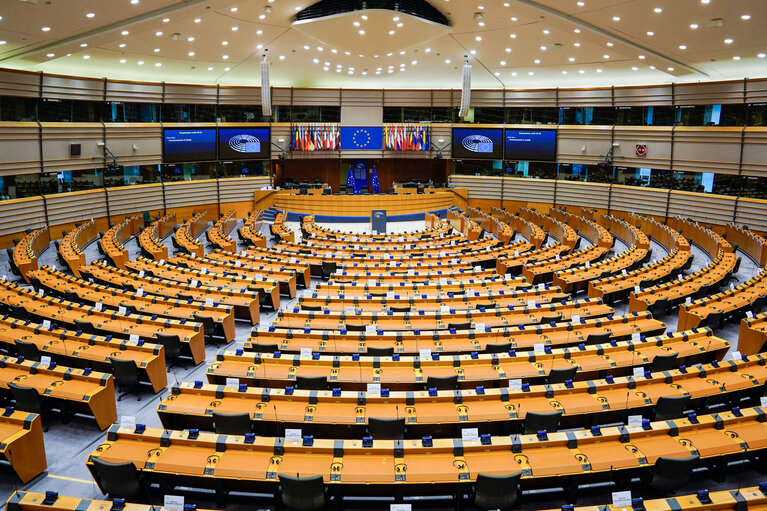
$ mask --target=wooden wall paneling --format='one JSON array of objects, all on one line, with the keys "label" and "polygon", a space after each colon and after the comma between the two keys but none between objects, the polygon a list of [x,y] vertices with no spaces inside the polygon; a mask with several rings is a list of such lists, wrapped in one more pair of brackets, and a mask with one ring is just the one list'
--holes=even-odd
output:
[{"label": "wooden wall paneling", "polygon": [[[105,128],[107,148],[117,157],[118,163],[126,166],[135,165],[150,165],[162,163],[163,150],[162,133],[162,126],[158,123],[108,123]],[[133,149],[134,144],[139,149]]]},{"label": "wooden wall paneling", "polygon": [[167,183],[164,184],[165,190],[166,208],[170,209],[174,208],[191,207],[218,203],[217,186],[215,179],[204,179],[200,180],[182,181]]},{"label": "wooden wall paneling", "polygon": [[28,228],[32,229],[46,226],[43,201],[41,197],[28,198],[0,201],[0,235],[10,235],[25,232],[23,231]]},{"label": "wooden wall paneling", "polygon": [[[611,147],[611,126],[581,126],[559,125],[557,132],[557,157],[560,161],[581,164],[595,164],[602,161]],[[586,150],[582,150],[585,145]]]},{"label": "wooden wall paneling", "polygon": [[440,89],[431,89],[431,106],[436,107],[456,107],[460,106],[460,90]]},{"label": "wooden wall paneling", "polygon": [[486,177],[462,175],[450,175],[450,181],[454,187],[468,190],[469,199],[480,199],[501,200],[501,177]]},{"label": "wooden wall paneling", "polygon": [[293,104],[305,106],[340,106],[340,91],[337,89],[330,89],[326,88],[322,89],[307,88],[309,89],[297,88],[293,90]]},{"label": "wooden wall paneling", "polygon": [[673,169],[676,171],[713,172],[725,174],[738,174],[740,155],[741,135],[742,127],[676,127],[674,134],[674,148]]},{"label": "wooden wall paneling", "polygon": [[154,213],[163,209],[163,197],[162,184],[158,183],[153,184],[137,185],[125,187],[107,188],[110,211],[111,215],[116,216],[122,216],[147,211]]},{"label": "wooden wall paneling", "polygon": [[668,190],[653,188],[636,187],[619,185],[613,185],[611,191],[611,197],[610,210],[638,213],[644,215],[653,215],[665,218],[668,199]]},{"label": "wooden wall paneling", "polygon": [[24,123],[18,122],[0,122],[0,176],[4,176],[35,173],[40,172],[40,161],[39,128],[37,123],[28,122]]},{"label": "wooden wall paneling", "polygon": [[556,195],[556,205],[563,205],[580,206],[580,207],[606,209],[608,208],[610,192],[610,185],[602,183],[586,183],[571,181],[563,181],[561,180],[557,182]]},{"label": "wooden wall paneling", "polygon": [[[103,167],[103,150],[97,143],[103,140],[103,126],[99,123],[42,123],[44,166],[45,172],[56,172],[99,168]],[[70,146],[73,142],[81,144],[81,155],[77,157],[70,157]]]},{"label": "wooden wall paneling", "polygon": [[268,176],[256,177],[232,178],[219,180],[219,186],[220,200],[222,204],[237,202],[250,202],[252,206],[254,191],[270,185],[270,180]]},{"label": "wooden wall paneling", "polygon": [[[614,166],[644,167],[658,169],[669,169],[671,153],[671,127],[645,127],[615,126],[614,140],[621,145],[614,148]],[[647,144],[647,156],[643,157],[636,156],[636,144]]]},{"label": "wooden wall paneling", "polygon": [[376,169],[379,181],[381,191],[386,192],[388,188],[393,187],[393,182],[414,179],[431,179],[433,160],[429,158],[427,152],[427,158],[423,159],[401,158],[384,159],[376,162]]},{"label": "wooden wall paneling", "polygon": [[537,89],[519,90],[507,89],[505,92],[505,107],[557,107],[557,91],[554,89]]},{"label": "wooden wall paneling", "polygon": [[6,96],[36,98],[40,96],[40,73],[29,72],[16,70],[0,69],[0,96]]},{"label": "wooden wall paneling", "polygon": [[307,159],[288,159],[284,161],[285,166],[284,175],[285,178],[291,178],[299,183],[305,181],[312,182],[316,179],[320,179],[323,183],[327,183],[332,189],[334,193],[339,193],[341,184],[340,169],[340,160],[322,155],[325,158]]},{"label": "wooden wall paneling", "polygon": [[758,103],[763,103],[767,102],[767,79],[755,79],[747,81],[745,85],[746,95],[745,102],[749,104]]},{"label": "wooden wall paneling", "polygon": [[735,223],[739,225],[747,225],[750,229],[754,229],[762,232],[767,231],[767,201],[761,200],[740,198],[737,202],[737,213],[735,217]]},{"label": "wooden wall paneling", "polygon": [[201,85],[165,84],[165,96],[164,103],[171,104],[217,104],[217,86]]},{"label": "wooden wall paneling", "polygon": [[743,158],[742,171],[743,175],[762,177],[767,177],[767,127],[747,127],[744,135]]},{"label": "wooden wall paneling", "polygon": [[[271,159],[277,159],[282,152],[289,153],[291,152],[292,142],[291,138],[292,134],[291,125],[288,123],[275,123],[271,125],[271,130],[270,134],[272,146],[271,147]],[[277,148],[283,148],[281,150]]]},{"label": "wooden wall paneling", "polygon": [[100,101],[104,101],[104,79],[78,78],[64,76],[43,74],[43,78],[42,97],[50,99],[75,100]]},{"label": "wooden wall paneling", "polygon": [[[293,89],[286,87],[273,87],[271,93],[272,105],[276,106],[279,105],[290,105],[292,100],[292,93]],[[260,95],[260,88],[259,93]]]},{"label": "wooden wall paneling", "polygon": [[678,216],[695,220],[700,222],[716,224],[725,224],[732,221],[736,198],[728,196],[678,191],[671,191],[669,198],[669,217]]},{"label": "wooden wall paneling", "polygon": [[555,196],[555,180],[543,179],[529,179],[508,177],[504,177],[503,190],[503,201],[514,200],[523,201],[529,203],[542,203],[553,204]]},{"label": "wooden wall paneling", "polygon": [[612,89],[608,87],[606,88],[578,89],[559,89],[558,94],[558,102],[560,107],[612,107]]},{"label": "wooden wall paneling", "polygon": [[471,107],[504,107],[504,97],[503,90],[491,89],[489,90],[472,90],[471,97]]},{"label": "wooden wall paneling", "polygon": [[344,107],[352,106],[357,107],[382,107],[384,96],[381,89],[343,89],[341,92],[341,106]]},{"label": "wooden wall paneling", "polygon": [[616,87],[614,90],[614,96],[615,106],[645,106],[649,105],[658,106],[672,106],[673,102],[671,85],[659,85],[655,86],[646,86]]},{"label": "wooden wall paneling", "polygon": [[441,153],[444,158],[449,158],[451,154],[452,134],[451,124],[431,124],[430,129],[431,151],[434,155]]},{"label": "wooden wall paneling", "polygon": [[[432,90],[428,89],[387,89],[383,91],[384,97],[383,106],[426,107],[431,105],[432,97]],[[446,99],[449,103],[449,94]],[[439,106],[451,106],[448,104]],[[439,91],[443,93],[445,91]]]},{"label": "wooden wall paneling", "polygon": [[721,104],[734,104],[743,103],[744,84],[742,80],[729,81],[706,83],[687,83],[676,84],[674,88],[674,101],[676,105],[698,105]]},{"label": "wooden wall paneling", "polygon": [[113,80],[108,80],[106,86],[106,101],[117,102],[159,103],[162,103],[163,91],[162,84],[158,83],[146,83],[125,81]]},{"label": "wooden wall paneling", "polygon": [[53,225],[87,221],[94,218],[106,217],[107,213],[106,202],[106,194],[103,188],[100,189],[49,195],[45,195],[48,213],[49,224]]},{"label": "wooden wall paneling", "polygon": [[221,86],[219,89],[219,104],[226,105],[260,105],[261,103],[260,87]]}]

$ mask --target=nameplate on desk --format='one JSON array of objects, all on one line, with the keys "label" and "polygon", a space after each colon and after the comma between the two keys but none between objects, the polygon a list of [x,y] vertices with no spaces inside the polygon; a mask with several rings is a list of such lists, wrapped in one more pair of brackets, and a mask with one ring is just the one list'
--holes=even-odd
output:
[{"label": "nameplate on desk", "polygon": [[474,328],[475,330],[484,332],[485,328],[485,323],[479,322],[474,324]]},{"label": "nameplate on desk", "polygon": [[641,287],[639,285],[635,285],[634,287],[634,291],[637,293],[641,293],[642,291]]},{"label": "nameplate on desk", "polygon": [[366,392],[369,394],[373,395],[380,396],[381,392],[381,384],[379,383],[367,383],[366,388]]},{"label": "nameplate on desk", "polygon": [[410,504],[390,504],[390,511],[412,511],[412,505]]},{"label": "nameplate on desk", "polygon": [[742,354],[738,351],[733,351],[731,355],[731,359],[737,361],[743,360],[742,359]]},{"label": "nameplate on desk", "polygon": [[591,265],[589,261],[586,261],[585,263],[585,267],[588,268],[590,268]]},{"label": "nameplate on desk", "polygon": [[205,305],[208,306],[213,306],[214,304],[214,302],[212,298],[206,298],[205,301]]},{"label": "nameplate on desk", "polygon": [[504,274],[506,275],[504,276],[506,280],[512,280],[513,278],[513,276],[512,275],[507,273],[508,274]]},{"label": "nameplate on desk", "polygon": [[198,283],[198,281],[194,279],[190,281],[190,285],[193,287],[197,287]]},{"label": "nameplate on desk", "polygon": [[376,325],[371,324],[367,324],[366,326],[365,324],[365,332],[368,333],[376,333]]},{"label": "nameplate on desk", "polygon": [[137,288],[137,291],[136,291],[138,295],[143,295],[144,293],[144,292],[143,288]]},{"label": "nameplate on desk", "polygon": [[633,377],[636,378],[640,377],[644,377],[644,368],[642,367],[634,367],[633,370]]},{"label": "nameplate on desk", "polygon": [[166,511],[184,511],[184,496],[168,495],[164,495],[164,507]]},{"label": "nameplate on desk", "polygon": [[752,318],[754,317],[754,313],[751,311],[746,311],[746,317],[748,318]]},{"label": "nameplate on desk", "polygon": [[120,421],[120,427],[123,428],[127,428],[132,430],[135,429],[136,424],[136,420],[135,416],[121,416]]},{"label": "nameplate on desk", "polygon": [[688,296],[685,300],[685,304],[691,304],[692,302],[692,297]]},{"label": "nameplate on desk", "polygon": [[386,298],[389,299],[394,299],[395,297],[395,293],[392,291],[390,291],[386,293]]},{"label": "nameplate on desk", "polygon": [[45,294],[43,289],[39,289],[37,293],[37,295],[41,297]]},{"label": "nameplate on desk", "polygon": [[478,428],[465,428],[461,430],[461,437],[464,442],[471,441],[475,441],[479,440]]},{"label": "nameplate on desk", "polygon": [[119,306],[118,308],[118,312],[120,315],[124,315],[128,312],[127,311],[126,307],[122,306]]},{"label": "nameplate on desk", "polygon": [[508,386],[510,390],[521,390],[522,386],[522,380],[520,379],[511,379],[509,380],[509,384]]},{"label": "nameplate on desk", "polygon": [[537,304],[538,303],[534,300],[528,300],[527,305],[528,308],[535,308]]},{"label": "nameplate on desk", "polygon": [[533,349],[534,352],[537,353],[541,353],[545,352],[545,344],[543,343],[535,343]]},{"label": "nameplate on desk", "polygon": [[445,305],[441,306],[440,307],[440,312],[443,313],[449,313],[450,311],[450,307],[448,306],[443,306]]},{"label": "nameplate on desk", "polygon": [[309,360],[312,356],[312,349],[307,347],[304,347],[300,348],[300,358],[309,358]]},{"label": "nameplate on desk", "polygon": [[51,325],[51,324],[50,320],[43,320],[42,326],[46,329],[50,329]]},{"label": "nameplate on desk", "polygon": [[302,442],[302,429],[285,429],[285,442],[293,441],[298,442]]},{"label": "nameplate on desk", "polygon": [[632,333],[632,337],[631,338],[632,342],[641,342],[641,335],[642,334],[634,332],[636,333]]},{"label": "nameplate on desk", "polygon": [[164,265],[165,264],[165,260],[163,259],[162,258],[159,262],[160,265]]},{"label": "nameplate on desk", "polygon": [[236,378],[226,377],[225,387],[232,388],[239,388],[239,378]]},{"label": "nameplate on desk", "polygon": [[628,426],[631,427],[642,427],[643,416],[641,415],[631,415],[629,416],[628,417]]},{"label": "nameplate on desk", "polygon": [[621,491],[619,492],[612,492],[612,504],[613,508],[628,508],[633,509],[632,504],[632,496],[631,491]]},{"label": "nameplate on desk", "polygon": [[345,307],[345,314],[355,314],[356,310],[355,311],[355,307],[351,306],[353,307],[346,306],[348,307]]},{"label": "nameplate on desk", "polygon": [[546,287],[545,283],[539,283],[538,285],[538,289],[542,291],[543,289],[544,291]]},{"label": "nameplate on desk", "polygon": [[40,359],[40,364],[44,366],[50,366],[51,364],[51,357],[49,356],[41,356]]},{"label": "nameplate on desk", "polygon": [[95,302],[94,308],[98,311],[102,311],[103,309],[103,304],[99,302],[97,302],[96,304]]},{"label": "nameplate on desk", "polygon": [[626,269],[622,269],[621,272],[621,274],[625,276],[628,273]]},{"label": "nameplate on desk", "polygon": [[761,396],[760,399],[760,406],[763,407],[767,407],[767,396]]},{"label": "nameplate on desk", "polygon": [[431,350],[427,348],[423,348],[419,349],[419,355],[421,359],[430,359],[431,357]]},{"label": "nameplate on desk", "polygon": [[576,314],[574,315],[572,315],[571,320],[572,323],[579,323],[581,318],[580,315]]},{"label": "nameplate on desk", "polygon": [[143,278],[145,275],[145,271],[143,270],[141,270],[138,275],[139,275],[139,277]]},{"label": "nameplate on desk", "polygon": [[129,342],[138,344],[137,343],[139,342],[139,336],[136,334],[130,334],[129,338]]}]

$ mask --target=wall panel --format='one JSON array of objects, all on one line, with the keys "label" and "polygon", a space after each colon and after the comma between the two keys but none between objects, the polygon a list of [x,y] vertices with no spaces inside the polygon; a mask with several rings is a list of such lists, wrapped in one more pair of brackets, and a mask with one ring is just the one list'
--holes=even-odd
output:
[{"label": "wall panel", "polygon": [[[614,148],[614,165],[619,166],[644,167],[659,169],[669,169],[671,154],[671,127],[642,127],[616,126],[614,139],[620,146]],[[647,156],[643,157],[636,156],[636,144],[647,144]]]},{"label": "wall panel", "polygon": [[106,89],[106,101],[121,102],[162,103],[163,95],[163,88],[162,84],[156,83],[145,83],[109,80]]},{"label": "wall panel", "polygon": [[647,105],[664,106],[671,106],[673,102],[671,85],[660,85],[656,86],[622,87],[616,87],[614,91],[614,96],[615,106],[643,106]]},{"label": "wall panel", "polygon": [[743,103],[745,85],[743,80],[736,81],[702,83],[676,84],[674,90],[674,103],[677,105],[698,105],[721,104],[734,104]]},{"label": "wall panel", "polygon": [[470,103],[471,107],[504,107],[504,97],[503,90],[472,90],[471,94]]},{"label": "wall panel", "polygon": [[36,173],[40,170],[39,126],[35,123],[0,122],[0,176]]},{"label": "wall panel", "polygon": [[558,89],[558,103],[560,107],[612,107],[612,88],[594,88],[592,89]]},{"label": "wall panel", "polygon": [[141,123],[137,124],[125,123],[108,123],[105,128],[106,136],[106,146],[117,158],[118,163],[125,165],[145,165],[162,163],[162,153],[163,149],[162,136],[162,126],[158,123]]},{"label": "wall panel", "polygon": [[571,163],[594,164],[603,161],[611,146],[611,134],[612,128],[608,126],[569,126],[559,125],[557,139],[557,159]]},{"label": "wall panel", "polygon": [[532,89],[530,90],[505,90],[505,107],[557,107],[557,93],[555,89]]},{"label": "wall panel", "polygon": [[384,106],[422,107],[426,107],[432,105],[433,90],[423,89],[410,89],[406,90],[388,89],[383,90],[384,101]]},{"label": "wall panel", "polygon": [[268,176],[260,177],[237,178],[225,179],[219,180],[220,192],[220,199],[222,204],[226,203],[241,202],[249,202],[252,204],[254,196],[254,191],[270,185],[270,180]]},{"label": "wall panel", "polygon": [[216,104],[218,99],[217,86],[192,85],[170,84],[165,84],[165,96],[164,103],[173,104]]},{"label": "wall panel", "polygon": [[37,73],[3,69],[0,69],[0,96],[27,97],[37,98],[40,94],[40,81],[41,75]]},{"label": "wall panel", "polygon": [[340,93],[341,97],[340,106],[373,107],[382,107],[384,96],[382,90],[343,89]]},{"label": "wall panel", "polygon": [[86,221],[92,218],[106,217],[107,213],[106,202],[106,193],[103,189],[67,193],[51,195],[46,196],[49,224],[52,225]]},{"label": "wall panel", "polygon": [[460,106],[460,90],[442,89],[434,89],[432,92],[432,107],[456,107]]},{"label": "wall panel", "polygon": [[[103,167],[103,150],[97,143],[103,140],[103,126],[99,123],[42,123],[44,167],[44,172],[57,172],[98,168]],[[70,157],[70,146],[73,142],[81,144],[81,156]]]},{"label": "wall panel", "polygon": [[298,105],[317,106],[340,106],[340,91],[337,89],[293,89],[293,103]]},{"label": "wall panel", "polygon": [[742,225],[747,225],[749,228],[764,232],[767,231],[767,201],[761,201],[753,199],[744,199],[742,198],[737,200],[737,213],[735,217],[735,223]]},{"label": "wall panel", "polygon": [[192,207],[200,205],[215,204],[218,202],[216,180],[207,179],[205,180],[200,180],[173,182],[164,184],[165,190],[166,207],[170,209],[184,207]]},{"label": "wall panel", "polygon": [[725,224],[732,221],[736,198],[727,196],[677,191],[671,191],[669,198],[669,217],[678,216],[689,218],[701,222],[710,223]]},{"label": "wall panel", "polygon": [[573,181],[563,181],[561,180],[556,182],[556,205],[563,205],[580,206],[590,208],[608,209],[610,193],[610,185],[599,183],[585,183]]},{"label": "wall panel", "polygon": [[19,233],[23,234],[25,229],[32,229],[45,226],[45,221],[43,201],[41,197],[30,198],[0,201],[0,235],[5,235]]},{"label": "wall panel", "polygon": [[260,87],[245,87],[221,86],[219,90],[219,103],[223,105],[261,105]]},{"label": "wall panel", "polygon": [[645,215],[652,215],[665,216],[667,202],[668,200],[668,190],[617,185],[613,185],[611,191],[611,200],[610,209],[620,211],[633,212]]},{"label": "wall panel", "polygon": [[746,103],[763,103],[767,102],[767,79],[757,79],[755,80],[748,80],[746,84]]},{"label": "wall panel", "polygon": [[673,170],[699,172],[713,172],[725,174],[737,174],[739,169],[741,134],[742,128],[728,127],[718,127],[714,128],[702,127],[677,127],[674,132],[674,143]]},{"label": "wall panel", "polygon": [[77,78],[53,75],[43,75],[42,97],[52,99],[75,100],[103,101],[105,97],[105,79]]},{"label": "wall panel", "polygon": [[115,216],[147,211],[155,211],[163,209],[163,197],[162,184],[156,183],[157,184],[136,185],[132,186],[111,188],[107,189],[108,198],[111,215]]},{"label": "wall panel", "polygon": [[767,127],[748,127],[744,135],[742,174],[752,176],[767,177]]}]

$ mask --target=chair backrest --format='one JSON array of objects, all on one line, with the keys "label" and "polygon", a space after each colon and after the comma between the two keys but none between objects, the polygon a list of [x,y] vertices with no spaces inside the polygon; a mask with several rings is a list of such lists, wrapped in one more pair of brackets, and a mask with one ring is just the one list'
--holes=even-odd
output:
[{"label": "chair backrest", "polygon": [[365,331],[366,329],[366,325],[345,324],[347,325],[345,327],[347,331]]},{"label": "chair backrest", "polygon": [[665,314],[668,309],[668,298],[664,298],[655,301],[648,309],[654,316]]},{"label": "chair backrest", "polygon": [[602,344],[610,341],[611,335],[608,331],[603,333],[593,334],[588,334],[586,340],[586,344]]},{"label": "chair backrest", "polygon": [[104,492],[114,498],[127,498],[139,496],[142,491],[142,486],[137,469],[133,462],[129,462],[115,463],[104,461],[98,458],[92,457],[91,459],[96,474],[96,478],[99,485]]},{"label": "chair backrest", "polygon": [[324,277],[328,277],[337,271],[337,263],[333,262],[325,262],[323,261],[321,266],[322,268],[322,274]]},{"label": "chair backrest", "polygon": [[251,431],[251,423],[249,413],[237,413],[233,414],[221,413],[213,411],[213,420],[216,433],[231,435],[245,435]]},{"label": "chair backrest", "polygon": [[96,331],[94,327],[90,322],[74,319],[74,323],[76,330],[80,330],[84,333],[95,334]]},{"label": "chair backrest", "polygon": [[178,335],[169,335],[156,333],[155,336],[157,343],[163,345],[165,354],[166,361],[178,358],[181,354],[181,342]]},{"label": "chair backrest", "polygon": [[474,505],[482,509],[513,509],[519,497],[519,482],[522,475],[522,471],[507,475],[490,475],[481,473],[477,474],[474,497]]},{"label": "chair backrest", "polygon": [[375,439],[403,439],[405,431],[405,416],[397,418],[380,418],[372,417],[368,418],[368,434]]},{"label": "chair backrest", "polygon": [[503,353],[509,351],[511,348],[511,342],[506,343],[488,343],[485,348],[485,353]]},{"label": "chair backrest", "polygon": [[212,317],[193,314],[193,319],[194,321],[202,324],[203,328],[203,333],[204,337],[208,338],[213,336],[215,331],[215,323]]},{"label": "chair backrest", "polygon": [[14,343],[17,354],[25,358],[23,359],[38,361],[40,360],[40,351],[36,344],[19,340],[15,340]]},{"label": "chair backrest", "polygon": [[395,313],[403,313],[410,312],[411,308],[408,306],[399,307],[395,306],[392,306],[388,309]]},{"label": "chair backrest", "polygon": [[557,431],[559,426],[561,417],[563,413],[561,410],[547,413],[527,412],[525,420],[525,434],[531,434],[543,430],[549,432],[553,432]]},{"label": "chair backrest", "polygon": [[8,386],[12,396],[15,401],[15,408],[18,410],[42,415],[42,407],[39,394],[36,389],[29,387],[21,387],[9,381]]},{"label": "chair backrest", "polygon": [[674,368],[676,364],[677,353],[671,353],[663,355],[656,355],[653,360],[650,367],[650,372],[665,371],[670,370]]},{"label": "chair backrest", "polygon": [[301,376],[296,376],[296,385],[299,389],[306,390],[327,390],[328,386],[328,381],[326,376],[317,376],[313,377]]},{"label": "chair backrest", "polygon": [[561,321],[563,318],[561,314],[559,313],[555,313],[557,314],[546,314],[542,315],[540,319],[540,323],[548,323]]},{"label": "chair backrest", "polygon": [[458,375],[456,375],[440,377],[441,376],[428,376],[426,385],[427,389],[430,388],[435,388],[439,390],[453,390],[458,388]]},{"label": "chair backrest", "polygon": [[684,414],[686,407],[690,400],[690,395],[683,395],[679,396],[661,396],[656,403],[654,420],[668,420],[681,418]]},{"label": "chair backrest", "polygon": [[448,329],[463,330],[467,330],[471,329],[471,322],[469,321],[470,322],[454,323],[448,323]]},{"label": "chair backrest", "polygon": [[326,503],[325,494],[324,482],[321,475],[306,477],[294,477],[282,474],[279,474],[280,490],[282,502],[287,508],[304,511],[310,511],[323,509]]},{"label": "chair backrest", "polygon": [[568,380],[573,380],[577,372],[578,367],[574,366],[566,368],[555,368],[550,371],[547,381],[549,384],[562,383]]},{"label": "chair backrest", "polygon": [[687,484],[693,471],[699,460],[699,455],[695,454],[691,456],[683,458],[659,457],[656,461],[650,485],[654,490],[667,492],[676,490]]},{"label": "chair backrest", "polygon": [[367,347],[367,355],[371,356],[384,357],[388,357],[393,355],[394,351],[394,347]]},{"label": "chair backrest", "polygon": [[315,306],[313,305],[300,304],[300,308],[303,310],[310,311],[321,311],[322,307],[318,305]]},{"label": "chair backrest", "polygon": [[111,364],[113,377],[114,375],[115,382],[118,386],[127,387],[137,386],[139,382],[139,372],[138,367],[135,361],[130,359],[120,359],[112,357],[107,358]]},{"label": "chair backrest", "polygon": [[279,350],[278,344],[273,344],[251,343],[251,351],[262,353],[272,353]]}]

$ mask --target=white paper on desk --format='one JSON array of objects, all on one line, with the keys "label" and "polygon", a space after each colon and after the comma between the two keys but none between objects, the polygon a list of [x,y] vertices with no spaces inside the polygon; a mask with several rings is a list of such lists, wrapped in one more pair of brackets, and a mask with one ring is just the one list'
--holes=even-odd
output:
[{"label": "white paper on desk", "polygon": [[98,301],[95,305],[96,310],[100,311],[103,310],[103,304],[99,302]]},{"label": "white paper on desk", "polygon": [[311,358],[312,356],[312,349],[307,347],[303,347],[301,348],[300,349],[300,358]]},{"label": "white paper on desk", "polygon": [[345,307],[345,313],[348,314],[355,314],[356,310],[355,307],[351,306],[352,307],[349,306]]},{"label": "white paper on desk", "polygon": [[425,359],[430,359],[431,357],[431,350],[427,348],[422,348],[420,349],[419,350],[419,354],[420,358]]},{"label": "white paper on desk", "polygon": [[641,335],[642,334],[634,332],[636,333],[632,333],[632,335],[631,340],[634,342],[641,342]]},{"label": "white paper on desk", "polygon": [[589,261],[586,261],[585,263],[585,267],[588,268],[590,268],[591,265]]},{"label": "white paper on desk", "polygon": [[291,441],[302,441],[302,429],[285,429],[285,438],[284,438],[286,442]]},{"label": "white paper on desk", "polygon": [[128,312],[127,311],[126,307],[122,306],[119,306],[118,309],[118,313],[122,315],[124,315]]},{"label": "white paper on desk", "polygon": [[761,396],[760,399],[760,406],[763,407],[767,407],[767,396]]},{"label": "white paper on desk", "polygon": [[642,425],[643,416],[641,415],[632,415],[628,416],[628,426],[631,427],[641,427]]},{"label": "white paper on desk", "polygon": [[386,298],[389,299],[394,299],[395,297],[395,293],[392,291],[388,291],[386,294]]},{"label": "white paper on desk", "polygon": [[164,507],[166,511],[184,511],[184,496],[166,495],[164,497]]},{"label": "white paper on desk", "polygon": [[688,296],[685,300],[685,304],[691,304],[692,302],[692,297]]},{"label": "white paper on desk", "polygon": [[205,305],[208,306],[213,306],[214,304],[214,302],[212,298],[206,298],[205,301]]},{"label": "white paper on desk", "polygon": [[135,416],[121,416],[120,421],[120,427],[123,428],[135,429],[136,424],[136,420]]},{"label": "white paper on desk", "polygon": [[143,296],[144,292],[143,288],[137,288],[137,291],[136,291],[138,295]]},{"label": "white paper on desk", "polygon": [[42,326],[44,327],[42,328],[50,329],[51,325],[51,324],[50,320],[43,320]]},{"label": "white paper on desk", "polygon": [[536,301],[531,299],[527,301],[527,307],[530,308],[535,308],[537,304],[537,302]]},{"label": "white paper on desk", "polygon": [[139,273],[139,277],[143,278],[145,275],[144,269],[143,271],[142,269]]},{"label": "white paper on desk", "polygon": [[623,276],[624,274],[624,276],[628,274],[626,273],[628,273],[626,269],[622,269],[621,272]]},{"label": "white paper on desk", "polygon": [[511,379],[509,380],[509,384],[508,386],[510,390],[521,390],[522,383],[522,379]]},{"label": "white paper on desk", "polygon": [[560,255],[558,254],[555,255],[555,260],[558,260],[556,261],[560,260]]},{"label": "white paper on desk", "polygon": [[642,292],[642,288],[638,285],[635,285],[634,287],[634,291],[637,293],[641,293]]},{"label": "white paper on desk", "polygon": [[390,511],[412,511],[412,505],[410,504],[390,504]]},{"label": "white paper on desk", "polygon": [[742,354],[738,351],[733,351],[731,355],[731,359],[735,361],[743,360],[742,359]]},{"label": "white paper on desk", "polygon": [[6,281],[7,280],[7,276],[6,275],[2,275],[1,279],[2,281]]},{"label": "white paper on desk", "polygon": [[644,377],[644,368],[642,367],[634,367],[633,370],[633,377],[637,378],[638,377]]},{"label": "white paper on desk", "polygon": [[519,251],[515,251],[514,254],[515,257],[518,257],[520,255]]},{"label": "white paper on desk", "polygon": [[160,265],[164,265],[165,264],[165,260],[163,259],[162,258],[159,262]]},{"label": "white paper on desk", "polygon": [[469,441],[474,441],[479,440],[478,428],[465,428],[461,430],[462,441],[466,442]]},{"label": "white paper on desk", "polygon": [[129,342],[138,344],[137,343],[139,342],[139,336],[136,334],[130,334]]},{"label": "white paper on desk", "polygon": [[51,357],[49,356],[41,356],[40,359],[40,364],[44,366],[50,366],[51,362]]},{"label": "white paper on desk", "polygon": [[621,491],[619,492],[612,492],[612,504],[613,508],[632,508],[632,496],[631,491]]},{"label": "white paper on desk", "polygon": [[190,285],[193,287],[197,287],[199,281],[194,279],[190,281]]},{"label": "white paper on desk", "polygon": [[545,350],[545,344],[543,343],[535,343],[534,346],[534,350],[532,350],[536,353],[543,353]]},{"label": "white paper on desk", "polygon": [[746,311],[746,317],[748,318],[752,318],[754,317],[754,313],[751,311]]},{"label": "white paper on desk", "polygon": [[232,388],[239,388],[239,378],[236,378],[226,377],[225,387]]},{"label": "white paper on desk", "polygon": [[373,395],[380,396],[381,390],[381,384],[379,383],[367,383],[366,390],[367,393]]},{"label": "white paper on desk", "polygon": [[545,290],[546,288],[546,287],[545,283],[539,283],[538,285],[538,289],[541,290]]},{"label": "white paper on desk", "polygon": [[376,333],[376,325],[371,324],[367,324],[366,326],[365,324],[365,332],[368,333]]},{"label": "white paper on desk", "polygon": [[413,269],[408,269],[407,271],[407,275],[410,276],[414,276],[415,274],[415,270]]},{"label": "white paper on desk", "polygon": [[443,313],[449,313],[450,311],[450,307],[445,305],[441,305],[440,308],[440,312]]},{"label": "white paper on desk", "polygon": [[574,323],[579,323],[581,318],[580,319],[580,315],[576,314],[571,316],[571,322]]},{"label": "white paper on desk", "polygon": [[485,323],[481,322],[479,322],[474,324],[474,329],[479,331],[484,332],[485,330]]},{"label": "white paper on desk", "polygon": [[474,268],[475,271],[479,272],[483,270],[482,266],[480,265],[476,265]]},{"label": "white paper on desk", "polygon": [[507,273],[504,276],[506,280],[510,280],[513,279],[512,275]]},{"label": "white paper on desk", "polygon": [[40,296],[44,296],[44,294],[45,294],[43,289],[39,289],[37,293],[39,297]]}]

